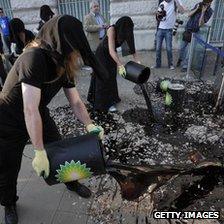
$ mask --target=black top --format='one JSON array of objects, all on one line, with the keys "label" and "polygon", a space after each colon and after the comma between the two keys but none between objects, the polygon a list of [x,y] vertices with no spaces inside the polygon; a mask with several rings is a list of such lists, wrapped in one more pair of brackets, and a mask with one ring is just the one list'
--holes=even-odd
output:
[{"label": "black top", "polygon": [[39,31],[45,23],[43,20],[40,20],[39,23],[37,30]]},{"label": "black top", "polygon": [[[115,29],[115,51],[118,48],[122,46],[122,44],[126,43],[128,49],[128,53],[130,54],[134,54],[136,52],[135,47],[134,39],[132,35],[126,36],[128,37],[124,39],[119,41],[117,30],[116,31],[115,25],[111,25],[110,27],[114,27]],[[105,37],[102,41],[100,45],[101,46],[102,46],[108,50],[109,52],[109,49],[108,36],[105,36]]]},{"label": "black top", "polygon": [[21,87],[21,83],[25,83],[36,87],[41,89],[40,112],[44,110],[51,100],[58,92],[62,87],[67,88],[71,88],[75,87],[75,82],[69,81],[66,75],[64,75],[57,79],[56,70],[56,66],[52,59],[48,55],[44,49],[36,48],[32,48],[26,50],[17,60],[12,68],[9,73],[2,91],[2,94],[0,100],[0,108],[5,110],[13,116],[20,122],[24,123],[23,106],[22,92]]}]

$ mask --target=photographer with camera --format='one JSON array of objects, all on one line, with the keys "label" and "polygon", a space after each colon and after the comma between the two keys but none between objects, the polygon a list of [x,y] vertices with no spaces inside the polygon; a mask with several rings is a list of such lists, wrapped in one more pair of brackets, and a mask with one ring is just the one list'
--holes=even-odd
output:
[{"label": "photographer with camera", "polygon": [[213,11],[211,7],[211,4],[213,0],[203,0],[203,2],[197,3],[193,9],[190,12],[188,16],[190,18],[187,23],[184,31],[182,40],[180,48],[179,58],[177,63],[177,67],[181,66],[181,72],[186,72],[187,70],[189,54],[189,50],[188,48],[189,44],[191,41],[192,33],[196,33],[199,32],[201,26],[208,22],[211,17],[213,13]]},{"label": "photographer with camera", "polygon": [[158,22],[159,23],[158,28],[156,35],[156,65],[152,67],[155,68],[160,68],[161,66],[161,51],[163,40],[164,38],[166,42],[167,57],[168,59],[168,64],[169,68],[173,70],[174,68],[173,64],[172,45],[173,30],[176,20],[177,9],[181,14],[185,11],[182,4],[181,0],[165,0],[160,3],[156,16],[156,18]]}]

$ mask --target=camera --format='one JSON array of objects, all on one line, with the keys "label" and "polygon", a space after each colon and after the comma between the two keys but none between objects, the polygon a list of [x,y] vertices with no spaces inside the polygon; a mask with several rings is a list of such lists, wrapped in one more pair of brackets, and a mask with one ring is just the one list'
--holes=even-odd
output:
[{"label": "camera", "polygon": [[166,11],[164,9],[164,4],[160,4],[159,8],[156,14],[156,18],[158,22],[159,21],[165,20],[166,15]]},{"label": "camera", "polygon": [[173,30],[173,36],[175,36],[177,32],[177,30],[179,26],[179,25],[183,25],[183,21],[179,19],[178,18],[175,22],[175,24]]}]

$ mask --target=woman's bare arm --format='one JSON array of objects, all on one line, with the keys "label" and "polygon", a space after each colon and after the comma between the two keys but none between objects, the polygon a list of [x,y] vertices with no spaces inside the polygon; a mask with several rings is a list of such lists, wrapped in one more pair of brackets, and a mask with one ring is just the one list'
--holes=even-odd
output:
[{"label": "woman's bare arm", "polygon": [[109,51],[110,55],[117,64],[119,66],[123,65],[122,64],[122,62],[121,62],[115,49],[116,49],[115,46],[115,31],[114,27],[110,27],[107,32],[108,39]]},{"label": "woman's bare arm", "polygon": [[37,149],[42,149],[44,148],[43,141],[43,130],[42,119],[40,115],[39,109],[39,105],[41,96],[41,91],[39,88],[23,83],[22,82],[22,87],[23,105],[25,121],[28,133],[32,142],[33,146]]}]

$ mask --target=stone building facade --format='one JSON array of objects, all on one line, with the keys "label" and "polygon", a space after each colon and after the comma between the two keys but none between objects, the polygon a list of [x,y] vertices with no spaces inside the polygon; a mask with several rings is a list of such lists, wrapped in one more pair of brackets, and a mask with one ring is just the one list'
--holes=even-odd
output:
[{"label": "stone building facade", "polygon": [[[127,15],[131,16],[134,22],[135,26],[135,35],[136,45],[137,49],[142,50],[146,50],[154,48],[154,42],[156,26],[155,12],[157,11],[158,7],[158,0],[111,0],[110,10],[111,20],[112,22],[117,20],[120,16]],[[201,0],[181,0],[185,8],[190,10],[197,3]],[[178,28],[178,32],[174,38],[173,45],[174,43],[174,48],[177,48],[182,37],[180,31],[183,31],[183,26]],[[186,22],[188,18],[187,19],[187,13],[182,15],[178,14],[176,17]],[[208,21],[211,23],[212,20]]]},{"label": "stone building facade", "polygon": [[24,22],[26,26],[26,28],[33,30],[34,29],[38,26],[38,22],[40,21],[39,14],[39,10],[41,5],[47,4],[51,7],[53,11],[57,13],[57,0],[14,0],[10,0],[11,6],[13,13],[13,17],[17,18],[21,18]]},{"label": "stone building facade", "polygon": [[[156,26],[155,13],[157,10],[158,4],[158,0],[110,0],[110,22],[112,23],[122,16],[127,15],[131,16],[134,22],[135,26],[135,32],[136,48],[139,50],[147,50],[152,49],[154,45],[154,41]],[[21,18],[25,23],[27,28],[32,30],[37,27],[39,19],[39,9],[42,4],[47,4],[58,14],[58,0],[22,0],[24,1],[16,0],[10,0],[13,13],[14,17]],[[189,9],[200,0],[182,0],[183,4]],[[174,47],[177,47],[181,37],[179,32],[174,38]],[[188,17],[185,15],[177,16],[186,21]],[[179,31],[184,30],[180,26]]]}]

